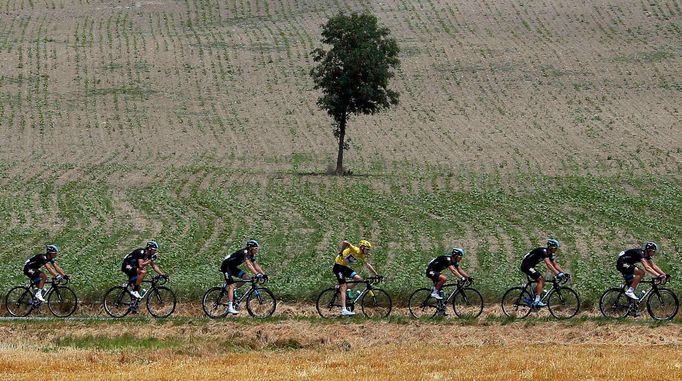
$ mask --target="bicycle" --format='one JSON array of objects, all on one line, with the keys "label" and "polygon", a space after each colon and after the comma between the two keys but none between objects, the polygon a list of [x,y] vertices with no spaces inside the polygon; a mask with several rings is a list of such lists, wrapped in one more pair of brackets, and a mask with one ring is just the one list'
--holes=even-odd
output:
[{"label": "bicycle", "polygon": [[[240,296],[236,287],[233,296],[234,301],[233,306],[238,311],[242,302],[246,300],[246,308],[250,316],[257,318],[265,318],[270,316],[274,313],[277,304],[273,293],[267,287],[258,287],[258,283],[265,283],[268,278],[254,278],[246,280],[236,280],[234,284],[241,284],[250,283],[250,288]],[[225,282],[222,286],[208,289],[203,296],[202,301],[203,312],[209,317],[215,319],[225,317],[228,313],[228,286]]]},{"label": "bicycle", "polygon": [[659,278],[652,278],[648,280],[642,280],[642,283],[650,283],[652,287],[642,293],[638,300],[631,299],[626,296],[625,292],[630,283],[621,284],[620,287],[608,289],[604,292],[600,298],[599,308],[603,316],[611,318],[624,318],[630,315],[635,317],[639,316],[640,305],[646,300],[648,314],[655,320],[671,320],[677,315],[679,308],[679,302],[678,298],[674,292],[667,288],[657,287],[663,283]]},{"label": "bicycle", "polygon": [[[51,313],[56,317],[65,318],[70,316],[76,311],[78,304],[78,300],[74,291],[65,285],[70,281],[62,278],[53,278],[47,283],[44,294],[46,302]],[[6,294],[5,305],[9,313],[13,316],[22,317],[26,316],[33,311],[39,309],[43,303],[35,297],[36,287],[32,282],[27,285],[23,285],[14,287]]]},{"label": "bicycle", "polygon": [[[411,316],[417,318],[441,316],[448,316],[446,311],[448,303],[452,303],[452,307],[456,316],[462,318],[476,318],[483,312],[483,299],[479,291],[469,286],[473,285],[473,281],[469,278],[464,281],[458,280],[456,283],[444,284],[441,290],[443,298],[439,300],[431,296],[432,289],[426,288],[421,288],[416,290],[410,297],[408,307]],[[457,288],[449,294],[444,294],[444,290],[451,287]]]},{"label": "bicycle", "polygon": [[[383,281],[383,276],[375,276],[359,281],[348,281],[347,284],[354,284],[365,283],[365,288],[354,298],[347,298],[347,308],[353,311],[356,303],[360,304],[363,314],[368,318],[380,318],[389,316],[392,308],[392,302],[388,293],[382,289],[372,286]],[[326,289],[321,292],[317,299],[316,308],[319,315],[324,318],[329,318],[334,316],[338,316],[340,308],[342,308],[339,287],[339,285]]]},{"label": "bicycle", "polygon": [[[563,285],[570,281],[570,275],[565,276],[561,281],[555,277],[550,280],[552,286],[550,290],[546,292],[543,291],[540,301],[545,303],[551,315],[558,319],[567,319],[573,317],[578,313],[580,306],[580,298],[576,291]],[[527,317],[531,311],[539,311],[540,307],[535,306],[534,301],[535,300],[534,289],[531,285],[538,282],[528,277],[525,286],[513,287],[506,291],[502,300],[502,308],[503,312],[507,317],[523,319]]]},{"label": "bicycle", "polygon": [[136,314],[139,310],[139,302],[146,297],[146,308],[151,315],[156,318],[166,318],[174,312],[177,301],[174,291],[162,285],[167,284],[168,278],[163,276],[155,276],[150,280],[143,280],[143,283],[150,283],[151,285],[148,291],[143,291],[140,300],[132,296],[129,282],[113,287],[107,291],[104,297],[104,310],[112,317],[117,318],[121,318],[132,312]]}]

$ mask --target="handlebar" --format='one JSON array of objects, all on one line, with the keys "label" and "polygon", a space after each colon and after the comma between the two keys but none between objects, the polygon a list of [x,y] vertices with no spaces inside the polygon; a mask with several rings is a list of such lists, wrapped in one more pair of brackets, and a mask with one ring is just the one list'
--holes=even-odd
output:
[{"label": "handlebar", "polygon": [[54,285],[65,285],[69,283],[70,279],[60,278],[53,277],[50,282]]},{"label": "handlebar", "polygon": [[148,280],[143,280],[143,282],[148,283],[150,283],[158,285],[163,285],[167,283],[168,281],[168,276],[157,275]]}]

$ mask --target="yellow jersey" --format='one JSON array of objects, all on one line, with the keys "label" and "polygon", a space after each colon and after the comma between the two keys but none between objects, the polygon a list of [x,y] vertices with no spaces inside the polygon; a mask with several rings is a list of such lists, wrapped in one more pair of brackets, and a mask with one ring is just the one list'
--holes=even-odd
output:
[{"label": "yellow jersey", "polygon": [[364,260],[365,256],[359,248],[349,243],[349,247],[344,250],[336,256],[335,263],[343,266],[350,267],[350,265],[355,263],[359,260]]}]

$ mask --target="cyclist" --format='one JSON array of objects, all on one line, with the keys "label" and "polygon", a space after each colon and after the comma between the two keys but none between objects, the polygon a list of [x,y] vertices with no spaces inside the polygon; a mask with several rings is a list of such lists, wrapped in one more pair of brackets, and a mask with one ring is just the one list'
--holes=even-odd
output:
[{"label": "cyclist", "polygon": [[535,268],[540,262],[544,262],[547,268],[560,280],[571,275],[564,272],[555,259],[555,254],[560,246],[560,242],[555,239],[549,239],[545,247],[539,247],[527,253],[523,258],[521,266],[521,271],[538,283],[535,289],[535,298],[532,302],[532,307],[544,307],[546,304],[540,300],[544,288],[545,280],[543,276]]},{"label": "cyclist", "polygon": [[244,282],[236,286],[233,276],[243,280],[246,274],[243,270],[237,268],[244,262],[249,270],[254,274],[256,278],[263,278],[267,279],[267,275],[256,261],[256,255],[259,250],[259,243],[252,239],[246,242],[246,246],[225,257],[221,264],[220,270],[224,275],[226,284],[228,285],[228,313],[237,315],[240,311],[233,306],[234,290],[244,285]]},{"label": "cyclist", "polygon": [[35,296],[40,302],[45,302],[42,292],[47,278],[46,274],[40,271],[40,268],[44,266],[56,280],[64,279],[68,280],[69,276],[65,274],[62,268],[57,264],[55,259],[59,251],[58,246],[51,244],[46,246],[46,253],[38,254],[25,261],[23,272],[32,282],[38,289]]},{"label": "cyclist", "polygon": [[157,242],[153,240],[147,242],[146,247],[136,249],[124,257],[121,269],[129,278],[128,283],[134,286],[131,295],[138,299],[142,297],[139,293],[141,284],[147,273],[146,266],[150,265],[155,272],[161,276],[167,278],[167,274],[163,273],[155,262],[158,257],[157,253],[159,246]]},{"label": "cyclist", "polygon": [[356,281],[362,281],[362,277],[350,268],[349,265],[357,262],[357,260],[363,260],[366,268],[377,277],[378,274],[372,265],[366,259],[372,246],[370,242],[366,240],[360,240],[358,246],[354,246],[349,242],[345,240],[341,242],[341,250],[335,258],[335,263],[332,270],[337,279],[339,288],[342,308],[341,313],[342,316],[353,316],[355,313],[346,308],[346,297],[353,298],[352,291],[356,284],[346,284],[346,277]]},{"label": "cyclist", "polygon": [[658,248],[657,244],[653,242],[646,242],[642,247],[623,251],[619,253],[616,268],[623,276],[626,282],[630,287],[626,290],[625,295],[634,300],[639,300],[635,293],[636,288],[645,274],[645,271],[635,266],[635,263],[641,262],[646,271],[665,282],[670,276],[665,273],[653,262],[653,258]]},{"label": "cyclist", "polygon": [[444,298],[440,294],[440,290],[447,280],[447,277],[443,274],[440,273],[447,268],[456,276],[460,277],[462,281],[469,279],[469,275],[459,266],[459,263],[462,259],[464,255],[464,249],[457,247],[453,247],[449,255],[443,255],[435,258],[430,261],[427,267],[426,276],[433,281],[433,284],[431,296],[436,299],[440,300]]}]

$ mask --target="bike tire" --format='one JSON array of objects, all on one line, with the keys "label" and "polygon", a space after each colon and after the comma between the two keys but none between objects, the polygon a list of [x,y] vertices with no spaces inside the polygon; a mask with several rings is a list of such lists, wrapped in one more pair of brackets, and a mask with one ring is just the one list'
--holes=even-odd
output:
[{"label": "bike tire", "polygon": [[439,306],[438,307],[439,301],[432,297],[431,296],[431,290],[427,288],[421,288],[414,291],[410,297],[408,304],[408,308],[411,316],[415,318],[430,318],[435,316],[438,312]]},{"label": "bike tire", "polygon": [[653,292],[648,296],[646,304],[649,315],[656,320],[672,320],[677,314],[679,310],[679,301],[676,295],[672,290],[665,288],[658,288],[657,292]]},{"label": "bike tire", "polygon": [[19,317],[23,317],[28,315],[32,311],[34,307],[32,303],[33,299],[33,295],[31,293],[29,288],[25,286],[16,286],[7,293],[5,300],[5,306],[11,316]]},{"label": "bike tire", "polygon": [[524,319],[531,313],[531,307],[529,303],[532,300],[531,295],[524,287],[514,287],[507,290],[503,296],[501,304],[503,312],[507,317],[514,319]]},{"label": "bike tire", "polygon": [[271,316],[275,311],[277,303],[273,293],[268,288],[262,287],[257,287],[251,291],[247,297],[246,304],[247,310],[250,315],[255,318],[266,318]]},{"label": "bike tire", "polygon": [[115,286],[108,290],[104,297],[103,304],[104,304],[104,308],[107,314],[114,318],[121,318],[129,314],[131,305],[133,301],[129,292],[125,287],[119,286]]},{"label": "bike tire", "polygon": [[473,319],[481,315],[484,304],[482,296],[475,288],[464,288],[456,292],[452,299],[452,305],[455,315],[460,318]]},{"label": "bike tire", "polygon": [[177,302],[177,298],[172,290],[163,286],[156,287],[149,291],[146,300],[146,307],[149,313],[156,318],[166,318],[174,312]]},{"label": "bike tire", "polygon": [[62,286],[55,286],[50,292],[47,297],[47,304],[50,311],[55,317],[64,318],[71,316],[76,310],[78,306],[78,299],[75,293],[71,288]]},{"label": "bike tire", "polygon": [[222,287],[213,287],[206,291],[202,298],[202,307],[204,312],[209,318],[216,319],[225,317],[228,312],[228,297],[227,290]]},{"label": "bike tire", "polygon": [[392,308],[392,301],[389,294],[382,289],[377,288],[373,288],[367,291],[362,297],[360,301],[362,312],[368,318],[385,318],[390,315]]},{"label": "bike tire", "polygon": [[334,317],[339,316],[339,312],[342,307],[341,305],[340,294],[338,290],[334,288],[329,288],[322,291],[318,297],[316,303],[316,308],[319,315],[323,318],[330,318]]},{"label": "bike tire", "polygon": [[599,307],[601,312],[604,317],[616,319],[621,319],[626,317],[630,311],[630,300],[624,293],[623,289],[619,288],[612,288],[605,291],[600,298],[599,303]]},{"label": "bike tire", "polygon": [[574,317],[579,312],[580,306],[580,298],[576,291],[568,287],[560,287],[551,290],[547,300],[547,304],[550,314],[557,319],[568,319]]}]

